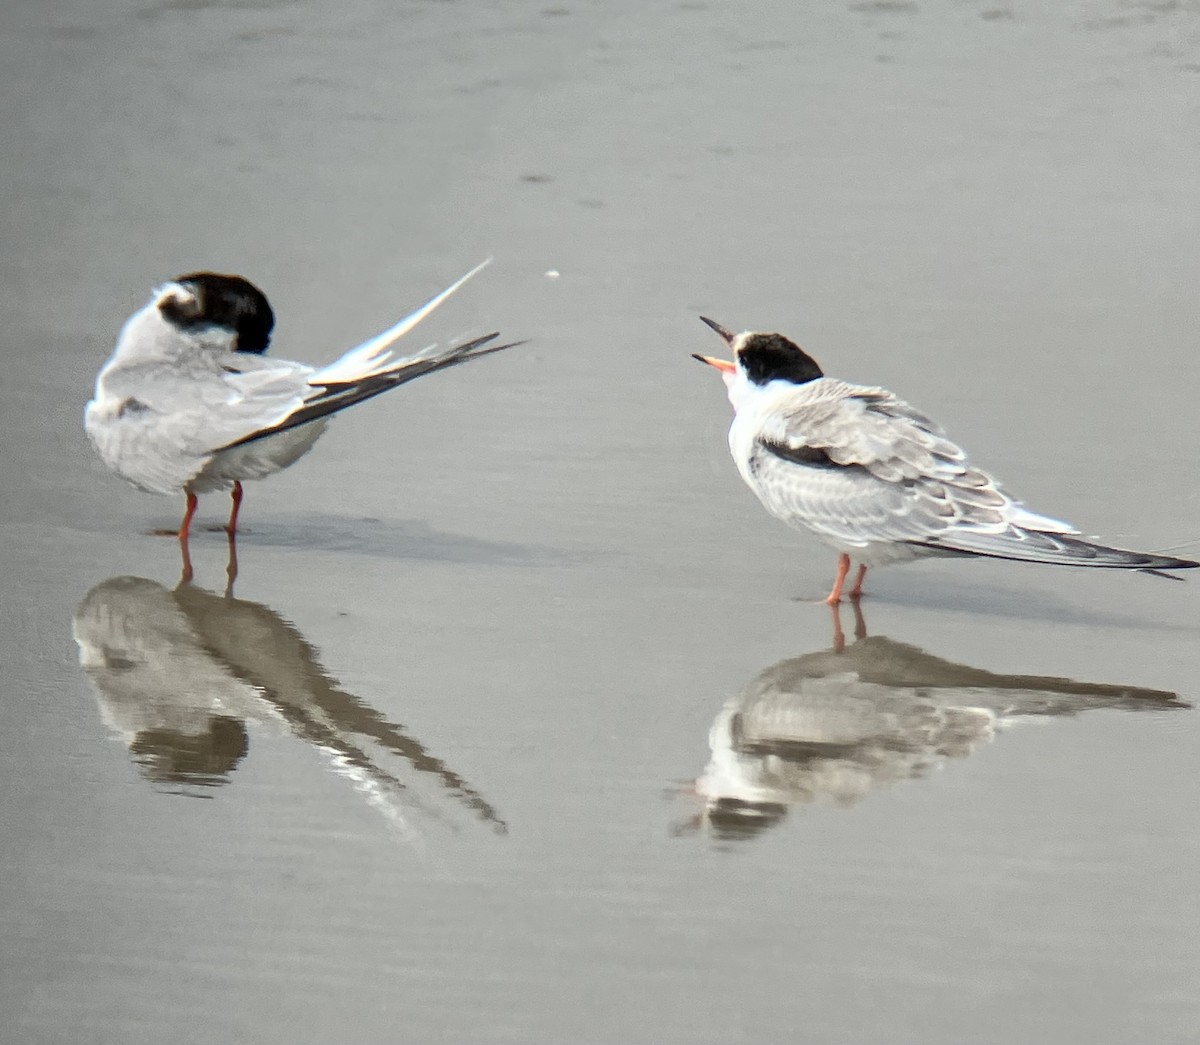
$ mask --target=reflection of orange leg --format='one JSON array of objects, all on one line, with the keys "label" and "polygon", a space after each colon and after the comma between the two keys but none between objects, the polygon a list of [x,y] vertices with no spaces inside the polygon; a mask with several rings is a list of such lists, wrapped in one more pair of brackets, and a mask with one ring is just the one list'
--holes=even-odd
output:
[{"label": "reflection of orange leg", "polygon": [[843,587],[850,568],[850,557],[844,553],[839,556],[838,563],[838,571],[833,588],[825,601],[829,606],[835,606],[840,602]]},{"label": "reflection of orange leg", "polygon": [[848,595],[850,599],[856,602],[861,598],[863,593],[862,589],[864,580],[868,569],[866,565],[860,564],[858,570],[855,583]]},{"label": "reflection of orange leg", "polygon": [[179,584],[182,585],[190,584],[193,579],[193,570],[189,550],[188,538],[186,533],[179,534],[179,541],[182,563],[181,575]]},{"label": "reflection of orange leg", "polygon": [[230,599],[233,594],[233,589],[238,573],[238,564],[235,532],[231,530],[228,535],[227,585],[225,591],[225,596]]},{"label": "reflection of orange leg", "polygon": [[833,650],[836,654],[844,652],[845,646],[845,636],[842,627],[840,616],[840,604],[830,604],[833,626]]},{"label": "reflection of orange leg", "polygon": [[862,612],[859,600],[852,598],[852,605],[855,618],[855,628],[854,632],[856,641],[861,640],[867,637],[867,630],[864,616]]},{"label": "reflection of orange leg", "polygon": [[240,481],[235,481],[231,493],[232,504],[230,517],[226,529],[231,536],[236,533],[237,522],[241,504],[243,497],[243,488]]}]

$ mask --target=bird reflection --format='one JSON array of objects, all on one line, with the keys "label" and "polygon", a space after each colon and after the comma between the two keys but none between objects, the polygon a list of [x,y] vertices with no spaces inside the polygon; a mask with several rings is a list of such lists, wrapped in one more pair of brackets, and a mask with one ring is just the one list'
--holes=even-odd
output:
[{"label": "bird reflection", "polygon": [[[406,810],[417,809],[436,820],[446,821],[444,814],[418,796],[414,787],[380,764],[387,756],[397,756],[424,778],[430,778],[476,816],[502,834],[507,827],[491,804],[424,746],[361,700],[340,688],[319,663],[317,652],[291,624],[265,605],[234,597],[230,588],[221,596],[192,585],[190,564],[185,559],[184,576],[174,591],[146,578],[128,576],[109,578],[89,591],[76,610],[73,628],[81,665],[92,682],[105,723],[123,739],[142,774],[155,784],[192,794],[225,783],[249,750],[246,723],[280,725],[321,752],[332,771],[345,778],[398,828],[409,834]],[[237,568],[231,559],[230,584]]]},{"label": "bird reflection", "polygon": [[1020,718],[1066,716],[1090,709],[1160,710],[1190,707],[1174,693],[1128,686],[1086,683],[1064,678],[1001,674],[950,662],[914,646],[880,636],[868,637],[860,607],[855,605],[854,641],[847,646],[838,608],[833,610],[834,634],[832,648],[784,660],[762,671],[722,708],[710,730],[711,759],[695,786],[706,808],[680,831],[707,826],[718,838],[751,838],[783,819],[792,805],[822,802],[847,807],[900,781],[919,778],[947,759],[965,757],[994,737],[997,728]]}]

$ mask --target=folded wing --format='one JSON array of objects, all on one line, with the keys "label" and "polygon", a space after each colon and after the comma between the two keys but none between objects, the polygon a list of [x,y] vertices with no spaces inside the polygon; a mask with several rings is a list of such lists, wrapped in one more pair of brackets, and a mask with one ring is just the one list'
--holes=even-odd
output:
[{"label": "folded wing", "polygon": [[963,450],[950,440],[937,424],[885,390],[827,380],[814,383],[806,400],[765,425],[749,463],[767,507],[782,518],[799,521],[839,544],[863,547],[875,542],[903,542],[949,552],[1058,564],[1116,568],[1171,569],[1192,565],[1186,560],[1109,548],[1081,540],[1070,524],[1032,512],[1004,491],[992,476],[969,463]]},{"label": "folded wing", "polygon": [[105,393],[116,405],[119,426],[110,437],[132,446],[152,446],[155,452],[138,454],[137,482],[149,489],[175,490],[198,475],[212,455],[323,418],[431,372],[450,367],[519,344],[492,345],[498,334],[493,333],[445,348],[434,346],[396,360],[393,345],[484,266],[486,261],[393,326],[345,353],[336,361],[322,368],[250,353],[199,352],[167,363],[153,362],[115,368],[105,375]]}]

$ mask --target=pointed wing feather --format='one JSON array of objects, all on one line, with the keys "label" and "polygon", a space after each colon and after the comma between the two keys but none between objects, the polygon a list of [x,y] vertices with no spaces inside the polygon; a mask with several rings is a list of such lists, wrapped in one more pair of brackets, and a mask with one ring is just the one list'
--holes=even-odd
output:
[{"label": "pointed wing feather", "polygon": [[1071,536],[1013,527],[1002,533],[994,534],[962,530],[954,530],[929,542],[930,547],[995,558],[1033,561],[1051,565],[1091,566],[1101,568],[1129,568],[1155,571],[1192,568],[1198,563],[1174,557],[1119,549],[1093,543]]},{"label": "pointed wing feather", "polygon": [[524,342],[513,342],[500,345],[489,345],[500,333],[494,332],[437,353],[428,350],[380,373],[366,376],[360,380],[322,387],[272,425],[260,428],[217,448],[223,450],[253,442],[335,413],[395,388],[425,374],[457,365],[519,345]]},{"label": "pointed wing feather", "polygon": [[391,348],[403,335],[410,331],[471,278],[491,263],[492,259],[488,258],[419,308],[399,321],[391,327],[350,350],[333,363],[322,368],[315,374],[314,383],[333,384],[351,382],[395,368],[391,363],[393,355]]}]

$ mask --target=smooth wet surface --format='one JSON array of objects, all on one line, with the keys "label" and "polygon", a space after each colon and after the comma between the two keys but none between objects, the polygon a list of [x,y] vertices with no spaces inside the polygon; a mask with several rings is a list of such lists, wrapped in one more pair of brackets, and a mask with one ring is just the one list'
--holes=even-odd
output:
[{"label": "smooth wet surface", "polygon": [[[688,357],[721,349],[696,316],[789,333],[834,375],[886,385],[928,412],[1030,505],[1126,547],[1200,549],[1196,447],[1200,6],[1099,0],[1054,9],[999,2],[798,4],[64,2],[9,9],[0,35],[3,309],[0,665],[0,1040],[7,1042],[936,1043],[1193,1042],[1199,1022],[1200,582],[983,562],[928,562],[870,574],[862,627],[845,607],[840,643],[823,604],[835,556],[768,517],[741,483],[723,445],[729,411],[717,376]],[[178,546],[145,531],[178,522],[183,502],[139,494],[104,472],[82,436],[81,409],[120,324],[161,278],[203,267],[242,272],[264,288],[280,316],[273,351],[317,363],[382,328],[489,254],[497,258],[408,343],[497,329],[530,345],[424,381],[339,419],[304,462],[246,491],[236,584],[227,596],[225,535],[200,530],[191,541],[194,581],[181,587]],[[197,522],[223,521],[228,502],[209,494]]]}]

